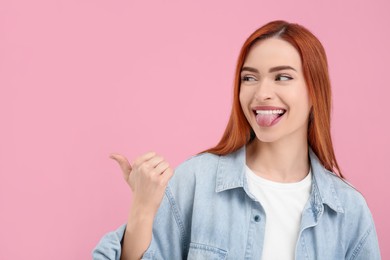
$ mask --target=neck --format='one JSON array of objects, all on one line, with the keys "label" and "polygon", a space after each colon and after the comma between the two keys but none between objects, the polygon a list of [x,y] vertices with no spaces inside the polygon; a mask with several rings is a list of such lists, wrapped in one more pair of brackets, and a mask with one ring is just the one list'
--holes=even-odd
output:
[{"label": "neck", "polygon": [[256,139],[246,146],[246,162],[249,168],[261,177],[278,182],[297,182],[304,179],[309,172],[310,168],[308,154],[308,145],[306,139],[302,140],[292,139],[268,143],[262,142],[256,138]]}]

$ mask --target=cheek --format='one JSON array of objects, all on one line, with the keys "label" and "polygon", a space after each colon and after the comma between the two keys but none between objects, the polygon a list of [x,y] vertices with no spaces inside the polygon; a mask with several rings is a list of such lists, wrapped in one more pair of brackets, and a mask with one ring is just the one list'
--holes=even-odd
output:
[{"label": "cheek", "polygon": [[249,89],[241,89],[240,91],[239,98],[241,105],[243,108],[247,106],[250,103],[252,94],[251,93]]},{"label": "cheek", "polygon": [[239,96],[240,106],[242,111],[247,119],[248,119],[249,113],[248,109],[250,102],[250,98],[248,94],[249,93],[243,92],[241,91]]},{"label": "cheek", "polygon": [[294,111],[294,114],[303,120],[305,120],[309,117],[311,105],[310,103],[310,99],[305,97],[306,96],[298,96],[294,99],[293,104],[295,104],[291,106],[291,110]]},{"label": "cheek", "polygon": [[311,104],[309,96],[305,88],[300,88],[299,89],[293,90],[286,95],[285,94],[285,99],[289,101],[286,103],[294,104],[294,106],[295,106],[300,109],[300,110],[305,109],[311,106]]},{"label": "cheek", "polygon": [[304,98],[302,98],[302,109],[306,111],[308,116],[309,112],[310,114],[310,110],[312,106],[312,105],[309,95],[307,92],[308,91],[303,92],[305,93]]},{"label": "cheek", "polygon": [[246,111],[244,110],[245,104],[244,94],[243,91],[240,91],[239,95],[239,99],[240,105],[242,109],[242,110]]}]

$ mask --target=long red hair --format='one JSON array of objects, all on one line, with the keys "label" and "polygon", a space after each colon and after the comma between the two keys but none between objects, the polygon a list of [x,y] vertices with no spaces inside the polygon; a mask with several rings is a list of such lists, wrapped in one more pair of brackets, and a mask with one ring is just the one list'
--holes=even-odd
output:
[{"label": "long red hair", "polygon": [[273,21],[256,30],[245,42],[242,47],[239,55],[235,73],[233,105],[228,123],[222,138],[216,146],[202,152],[207,152],[219,155],[225,155],[233,152],[252,141],[256,137],[241,108],[239,98],[241,77],[240,73],[246,57],[252,45],[257,41],[273,37],[276,37],[287,41],[297,49],[301,58],[304,77],[308,88],[309,96],[313,104],[308,127],[308,143],[325,168],[337,174],[342,178],[344,178],[336,160],[331,137],[330,125],[331,121],[331,90],[326,53],[320,41],[308,30],[300,25],[283,21]]}]

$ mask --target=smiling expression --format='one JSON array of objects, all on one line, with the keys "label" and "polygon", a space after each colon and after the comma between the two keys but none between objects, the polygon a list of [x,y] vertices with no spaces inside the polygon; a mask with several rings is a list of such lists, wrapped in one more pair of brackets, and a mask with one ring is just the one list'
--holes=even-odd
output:
[{"label": "smiling expression", "polygon": [[241,107],[245,116],[255,133],[259,141],[264,142],[273,142],[287,138],[303,138],[307,141],[307,135],[308,121],[311,105],[309,96],[302,69],[302,65],[301,58],[297,50],[288,42],[277,38],[269,38],[255,43],[249,51],[241,70],[240,101]]}]

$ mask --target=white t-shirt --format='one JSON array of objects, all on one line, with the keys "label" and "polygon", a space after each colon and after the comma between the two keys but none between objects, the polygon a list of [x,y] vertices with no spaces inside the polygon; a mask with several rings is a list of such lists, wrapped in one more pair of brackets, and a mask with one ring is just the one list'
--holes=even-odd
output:
[{"label": "white t-shirt", "polygon": [[296,243],[298,238],[302,212],[307,201],[310,195],[311,187],[311,180],[312,176],[311,172],[301,181],[293,183],[281,183],[268,180],[257,175],[246,165],[246,172],[249,190],[262,205],[266,214],[266,223],[262,259],[267,260],[290,260],[295,258],[295,251]]}]

